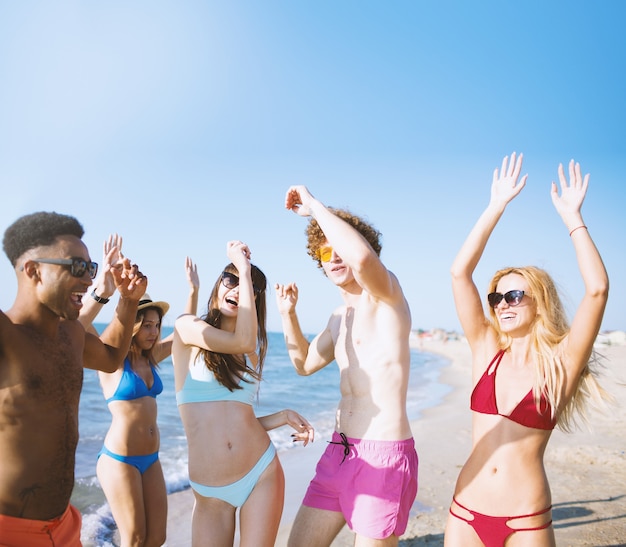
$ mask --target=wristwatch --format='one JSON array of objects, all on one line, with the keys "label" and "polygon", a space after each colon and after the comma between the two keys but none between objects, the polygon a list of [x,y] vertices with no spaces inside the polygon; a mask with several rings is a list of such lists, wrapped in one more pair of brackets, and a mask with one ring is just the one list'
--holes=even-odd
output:
[{"label": "wristwatch", "polygon": [[91,293],[91,297],[97,302],[101,304],[105,304],[109,302],[110,298],[106,298],[98,296],[96,293],[95,288],[94,288]]}]

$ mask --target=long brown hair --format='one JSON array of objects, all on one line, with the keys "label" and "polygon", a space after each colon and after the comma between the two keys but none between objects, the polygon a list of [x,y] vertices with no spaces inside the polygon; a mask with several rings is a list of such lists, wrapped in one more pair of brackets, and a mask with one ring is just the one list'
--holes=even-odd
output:
[{"label": "long brown hair", "polygon": [[[240,382],[248,380],[243,377],[247,373],[259,382],[261,379],[264,360],[267,352],[266,310],[266,293],[267,281],[266,277],[258,267],[252,265],[251,274],[254,290],[257,321],[257,349],[259,358],[256,370],[248,365],[244,356],[232,354],[219,353],[204,349],[200,350],[207,367],[214,375],[220,384],[232,391],[236,389],[242,389]],[[201,318],[207,323],[220,329],[222,315],[219,309],[218,293],[222,278],[222,273],[220,273],[209,298],[207,314]],[[238,275],[238,270],[231,262],[222,271]]]}]

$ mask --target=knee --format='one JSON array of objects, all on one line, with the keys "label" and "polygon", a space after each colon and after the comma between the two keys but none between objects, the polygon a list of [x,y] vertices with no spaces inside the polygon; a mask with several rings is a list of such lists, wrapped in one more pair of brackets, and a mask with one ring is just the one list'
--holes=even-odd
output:
[{"label": "knee", "polygon": [[131,533],[129,537],[126,541],[122,540],[122,545],[132,547],[145,547],[145,532],[136,530]]},{"label": "knee", "polygon": [[153,534],[146,538],[141,547],[160,547],[165,544],[166,540],[166,534],[164,530],[162,533]]},{"label": "knee", "polygon": [[163,533],[163,541],[158,542],[158,538],[147,530],[145,526],[138,525],[132,530],[126,540],[121,543],[123,546],[136,547],[161,547],[165,541],[165,533]]}]

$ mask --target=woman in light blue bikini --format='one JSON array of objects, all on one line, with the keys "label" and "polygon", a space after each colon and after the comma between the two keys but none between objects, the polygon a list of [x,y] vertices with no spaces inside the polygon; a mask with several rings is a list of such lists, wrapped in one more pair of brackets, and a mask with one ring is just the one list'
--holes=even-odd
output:
[{"label": "woman in light blue bikini", "polygon": [[232,545],[234,541],[236,509],[240,507],[240,546],[273,547],[278,530],[284,501],[284,474],[267,431],[288,424],[295,430],[294,441],[303,441],[305,445],[313,439],[313,429],[303,417],[290,409],[257,419],[253,409],[267,347],[266,320],[266,279],[264,274],[250,262],[250,249],[239,240],[227,243],[227,256],[231,262],[219,276],[212,291],[206,316],[202,319],[190,314],[178,317],[175,326],[172,356],[174,365],[177,402],[187,437],[189,453],[189,476],[195,499],[192,521],[192,545]]},{"label": "woman in light blue bikini", "polygon": [[[98,374],[112,420],[97,461],[97,475],[110,507],[121,537],[121,546],[161,547],[166,540],[167,510],[167,493],[162,469],[158,457],[160,441],[157,419],[156,397],[164,390],[156,365],[171,354],[173,336],[160,340],[162,318],[168,312],[169,304],[151,300],[147,293],[139,303],[130,350],[124,362],[116,372]],[[121,251],[121,238],[114,236],[105,245],[104,271],[81,314],[81,322],[89,328],[98,311],[107,303],[114,290],[106,274],[115,263]],[[199,286],[197,270],[191,260],[186,258],[186,270],[190,291],[185,311],[192,314],[196,311]]]}]

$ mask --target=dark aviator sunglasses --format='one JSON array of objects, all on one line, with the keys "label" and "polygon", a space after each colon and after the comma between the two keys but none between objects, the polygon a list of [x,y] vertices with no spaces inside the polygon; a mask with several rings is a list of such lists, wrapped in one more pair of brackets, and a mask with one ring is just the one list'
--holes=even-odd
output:
[{"label": "dark aviator sunglasses", "polygon": [[70,272],[72,276],[78,278],[83,277],[87,272],[92,280],[96,277],[98,269],[98,264],[92,261],[87,261],[78,257],[71,257],[73,258],[65,259],[41,258],[34,259],[35,262],[67,266],[70,266]]},{"label": "dark aviator sunglasses", "polygon": [[494,308],[504,299],[507,304],[512,307],[516,306],[520,304],[525,294],[524,290],[512,290],[503,294],[496,292],[490,293],[487,297],[489,305]]},{"label": "dark aviator sunglasses", "polygon": [[[224,286],[229,289],[235,289],[239,284],[239,277],[233,273],[224,271],[222,272],[221,281]],[[260,293],[262,290],[253,285],[253,289],[256,294]]]}]

